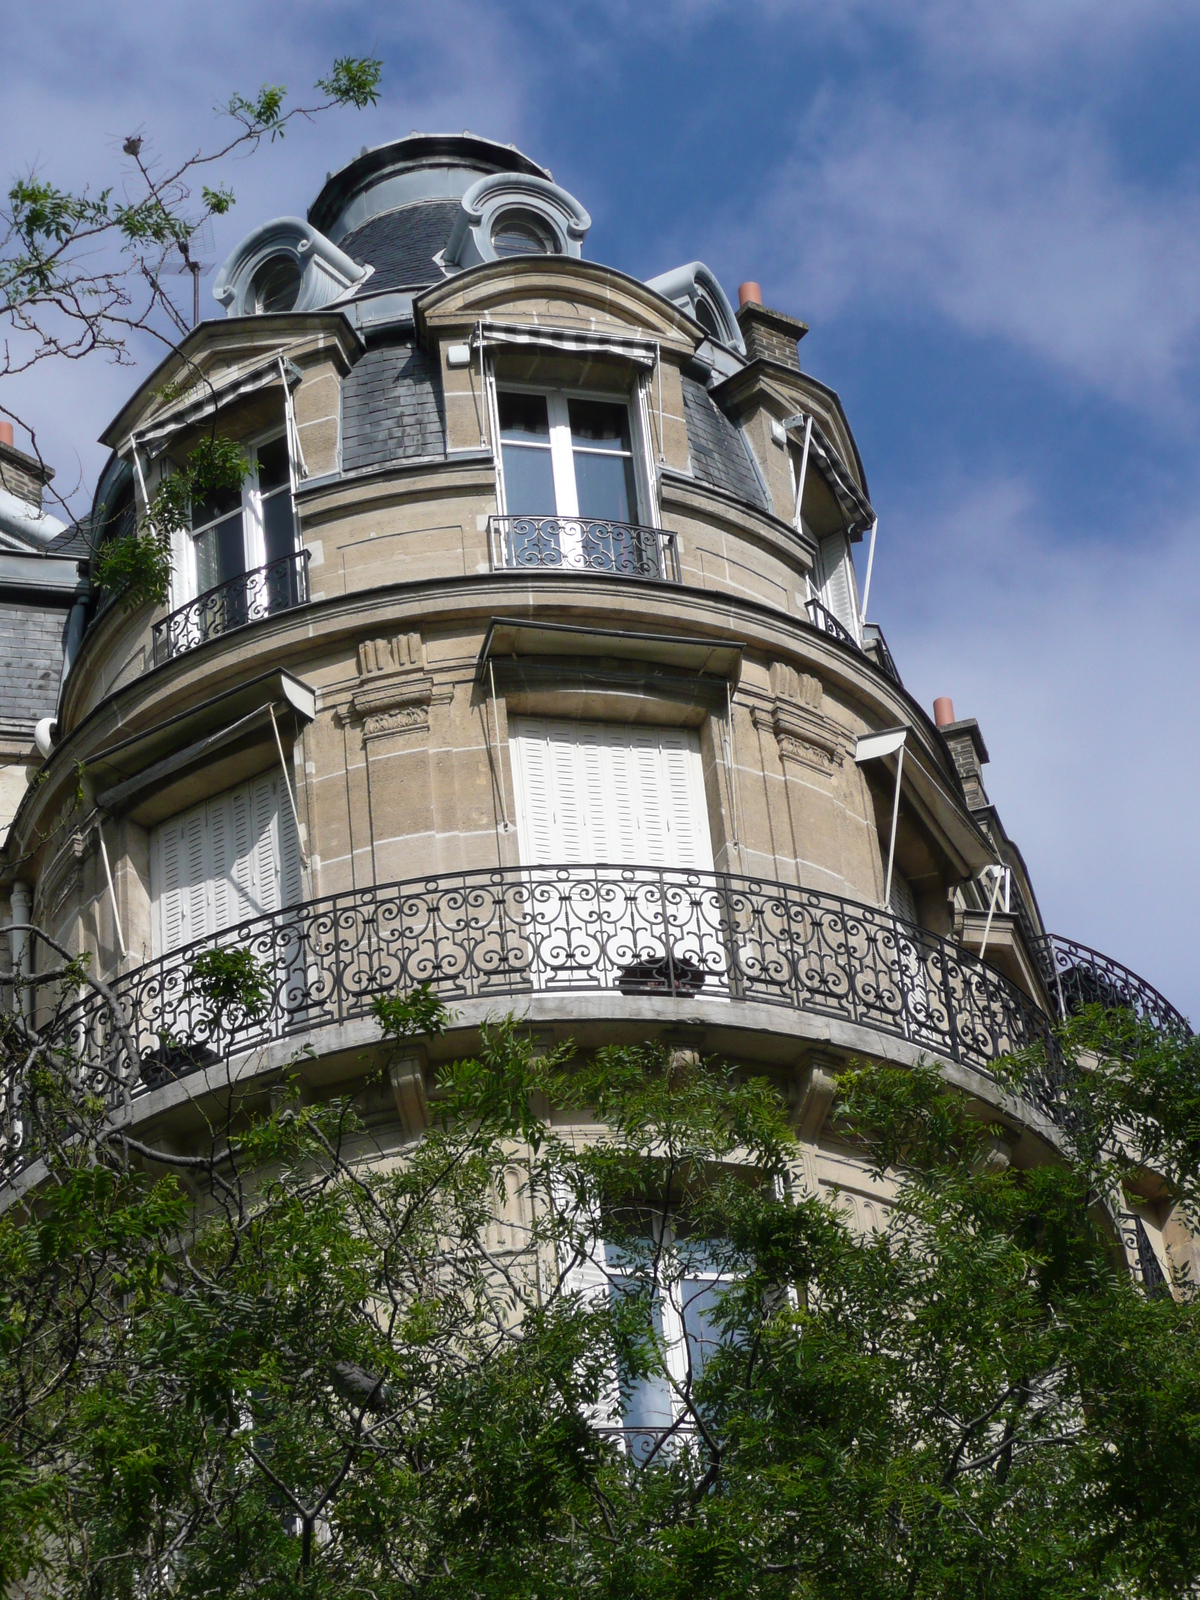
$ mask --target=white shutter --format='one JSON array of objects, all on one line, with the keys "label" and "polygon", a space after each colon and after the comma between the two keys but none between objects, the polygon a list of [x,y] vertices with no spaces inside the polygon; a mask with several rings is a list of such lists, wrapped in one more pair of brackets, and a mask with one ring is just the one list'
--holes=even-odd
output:
[{"label": "white shutter", "polygon": [[691,730],[668,730],[513,718],[511,738],[521,854],[524,864],[593,863],[713,869],[698,738]]},{"label": "white shutter", "polygon": [[918,924],[916,904],[912,889],[907,880],[898,872],[893,870],[892,876],[889,909],[893,915],[913,924]]},{"label": "white shutter", "polygon": [[844,534],[833,534],[822,539],[820,544],[822,583],[821,600],[831,614],[857,639],[858,626],[850,573],[850,555],[848,542]]},{"label": "white shutter", "polygon": [[298,840],[288,800],[281,793],[281,777],[270,772],[214,797],[165,822],[153,831],[151,856],[154,950],[160,956],[200,938],[236,928],[239,924],[290,904],[302,894]]}]

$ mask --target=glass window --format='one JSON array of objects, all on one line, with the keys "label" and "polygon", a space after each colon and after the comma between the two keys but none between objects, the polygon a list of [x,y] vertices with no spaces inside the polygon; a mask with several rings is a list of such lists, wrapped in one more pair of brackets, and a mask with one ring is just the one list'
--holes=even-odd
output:
[{"label": "glass window", "polygon": [[[283,434],[249,451],[252,471],[242,489],[223,489],[193,504],[191,520],[194,545],[196,596],[233,584],[233,588],[206,610],[211,612],[214,631],[223,631],[255,615],[296,603],[298,598],[296,565],[285,560],[296,553],[297,542],[287,441]],[[274,566],[274,570],[238,586],[235,580]]]},{"label": "glass window", "polygon": [[502,258],[526,254],[558,254],[557,244],[549,225],[531,213],[518,211],[506,213],[499,218],[493,228],[491,239],[496,256]]},{"label": "glass window", "polygon": [[280,254],[269,258],[261,264],[254,274],[252,282],[252,295],[255,312],[259,314],[291,311],[298,301],[303,271],[298,263],[290,254]]},{"label": "glass window", "polygon": [[[559,519],[539,530],[539,553],[549,548],[552,558],[531,564],[614,566],[625,549],[613,554],[609,532],[588,534],[587,522],[636,524],[638,511],[629,407],[619,401],[500,391],[498,402],[506,510],[510,516]],[[584,525],[568,526],[567,519],[581,519]]]}]

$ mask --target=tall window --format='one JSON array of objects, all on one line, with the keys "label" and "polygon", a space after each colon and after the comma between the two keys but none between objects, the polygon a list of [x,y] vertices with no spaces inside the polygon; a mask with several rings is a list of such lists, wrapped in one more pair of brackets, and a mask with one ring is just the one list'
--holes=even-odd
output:
[{"label": "tall window", "polygon": [[623,526],[638,523],[638,497],[629,407],[622,402],[552,393],[500,391],[498,403],[505,510],[510,518],[522,520],[513,526],[507,561],[515,566],[567,566],[654,574],[659,560],[657,543],[643,548],[644,539]]},{"label": "tall window", "polygon": [[[203,595],[244,575],[285,560],[296,553],[296,532],[286,437],[280,436],[248,450],[251,472],[241,489],[222,490],[193,505],[191,521],[194,556],[194,594]],[[294,567],[279,569],[277,583],[272,579],[272,592],[279,605],[295,603],[296,596],[289,591],[295,582]]]}]

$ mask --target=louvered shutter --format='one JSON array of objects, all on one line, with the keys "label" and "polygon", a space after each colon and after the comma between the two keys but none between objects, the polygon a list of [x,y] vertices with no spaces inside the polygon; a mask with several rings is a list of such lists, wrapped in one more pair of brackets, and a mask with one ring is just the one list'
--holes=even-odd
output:
[{"label": "louvered shutter", "polygon": [[196,940],[236,928],[240,924],[297,901],[302,893],[298,840],[287,797],[282,795],[280,774],[268,773],[210,799],[161,824],[154,832],[151,855],[154,952],[161,955]]},{"label": "louvered shutter", "polygon": [[849,543],[843,534],[833,534],[821,540],[822,602],[831,613],[854,637],[858,638],[858,625],[851,584]]},{"label": "louvered shutter", "polygon": [[893,869],[889,909],[893,915],[913,924],[918,922],[915,898],[909,882],[898,872]]},{"label": "louvered shutter", "polygon": [[518,831],[522,860],[528,864],[593,863],[712,869],[712,860],[698,738],[689,730],[662,730],[513,718],[511,743],[518,808]]}]

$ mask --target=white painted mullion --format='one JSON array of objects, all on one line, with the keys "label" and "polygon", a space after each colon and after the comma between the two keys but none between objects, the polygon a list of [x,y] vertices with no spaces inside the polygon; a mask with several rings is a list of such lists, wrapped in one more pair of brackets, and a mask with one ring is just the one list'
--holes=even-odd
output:
[{"label": "white painted mullion", "polygon": [[[551,392],[547,398],[551,453],[557,515],[564,519],[577,519],[579,510],[567,396]],[[580,527],[560,523],[559,542],[564,565],[576,567],[583,565],[582,537]]]}]

